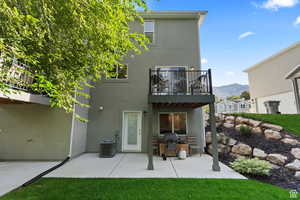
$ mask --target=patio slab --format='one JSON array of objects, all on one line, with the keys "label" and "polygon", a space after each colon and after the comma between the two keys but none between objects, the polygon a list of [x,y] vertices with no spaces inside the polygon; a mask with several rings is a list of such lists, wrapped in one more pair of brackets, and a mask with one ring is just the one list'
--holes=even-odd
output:
[{"label": "patio slab", "polygon": [[170,158],[166,161],[163,161],[161,157],[154,157],[154,170],[150,171],[146,169],[147,165],[147,154],[139,153],[124,153],[118,154],[113,158],[99,158],[98,154],[88,153],[80,156],[72,160],[46,176],[47,177],[61,177],[84,178],[223,178],[244,179],[246,178],[220,162],[221,172],[216,172],[212,171],[212,157],[206,154],[200,156],[198,155],[189,157],[185,160],[179,160],[176,158]]},{"label": "patio slab", "polygon": [[0,162],[0,196],[1,196],[20,186],[34,177],[52,167],[59,163],[57,162]]}]

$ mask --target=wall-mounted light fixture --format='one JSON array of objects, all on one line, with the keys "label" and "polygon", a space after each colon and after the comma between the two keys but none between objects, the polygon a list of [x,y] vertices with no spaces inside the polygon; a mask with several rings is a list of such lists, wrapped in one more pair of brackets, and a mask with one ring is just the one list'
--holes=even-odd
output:
[{"label": "wall-mounted light fixture", "polygon": [[104,107],[103,106],[99,106],[99,110],[102,111],[104,110]]}]

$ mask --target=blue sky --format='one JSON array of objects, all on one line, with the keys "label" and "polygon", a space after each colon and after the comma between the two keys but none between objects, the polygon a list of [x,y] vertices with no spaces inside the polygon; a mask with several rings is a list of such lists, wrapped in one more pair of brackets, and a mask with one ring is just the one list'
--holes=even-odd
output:
[{"label": "blue sky", "polygon": [[300,40],[300,0],[162,0],[158,1],[152,0],[147,0],[150,10],[208,10],[208,15],[204,23],[201,28],[201,56],[203,61],[203,69],[212,68],[213,72],[213,81],[215,86],[235,83],[248,84],[247,74],[241,71]]}]

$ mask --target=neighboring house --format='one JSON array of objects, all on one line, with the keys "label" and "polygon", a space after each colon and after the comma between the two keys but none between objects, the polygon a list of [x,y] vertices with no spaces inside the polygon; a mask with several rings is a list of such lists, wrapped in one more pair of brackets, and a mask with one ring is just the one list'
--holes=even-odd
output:
[{"label": "neighboring house", "polygon": [[300,42],[298,42],[293,45],[268,58],[253,66],[244,70],[248,75],[250,88],[251,102],[252,100],[251,112],[260,113],[267,113],[266,109],[263,102],[270,101],[280,101],[279,112],[284,113],[291,114],[300,113],[300,100],[299,96],[300,74]]},{"label": "neighboring house", "polygon": [[215,104],[216,109],[216,113],[218,114],[227,113],[247,113],[250,111],[251,105],[250,101],[244,99],[240,99],[232,101],[228,100],[225,99]]},{"label": "neighboring house", "polygon": [[[76,106],[76,112],[82,114],[87,117],[89,121],[87,125],[74,119],[71,115],[67,115],[62,111],[50,108],[46,105],[28,104],[17,104],[1,105],[0,110],[1,121],[0,126],[2,130],[0,134],[0,159],[61,159],[69,155],[73,157],[84,152],[99,152],[99,143],[103,140],[118,136],[119,152],[149,152],[149,170],[152,166],[152,143],[153,137],[162,136],[166,133],[172,132],[182,136],[191,135],[196,136],[199,151],[203,152],[205,145],[205,133],[202,106],[210,104],[211,110],[211,118],[214,122],[214,96],[212,92],[211,75],[210,70],[201,70],[199,30],[207,12],[203,11],[195,12],[190,11],[184,12],[158,11],[160,12],[142,13],[144,20],[144,27],[138,21],[132,24],[132,31],[143,33],[150,39],[149,50],[144,52],[140,55],[129,55],[120,66],[116,66],[114,70],[116,76],[99,80],[90,91],[91,98],[89,103],[90,107],[87,115],[87,109]],[[217,148],[215,148],[214,161],[214,169],[218,171],[217,156]]]}]

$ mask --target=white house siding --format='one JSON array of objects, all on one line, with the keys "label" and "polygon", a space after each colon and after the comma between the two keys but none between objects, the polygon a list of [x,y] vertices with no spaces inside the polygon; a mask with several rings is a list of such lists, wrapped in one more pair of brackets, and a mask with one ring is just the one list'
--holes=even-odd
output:
[{"label": "white house siding", "polygon": [[256,107],[257,110],[255,111],[258,113],[266,113],[266,109],[263,102],[272,100],[271,101],[275,100],[276,101],[280,101],[279,110],[282,114],[295,114],[297,113],[295,101],[295,97],[293,92],[286,92],[284,93],[278,94],[264,97],[260,97],[256,99],[257,103],[257,106],[251,106],[254,108]]}]

